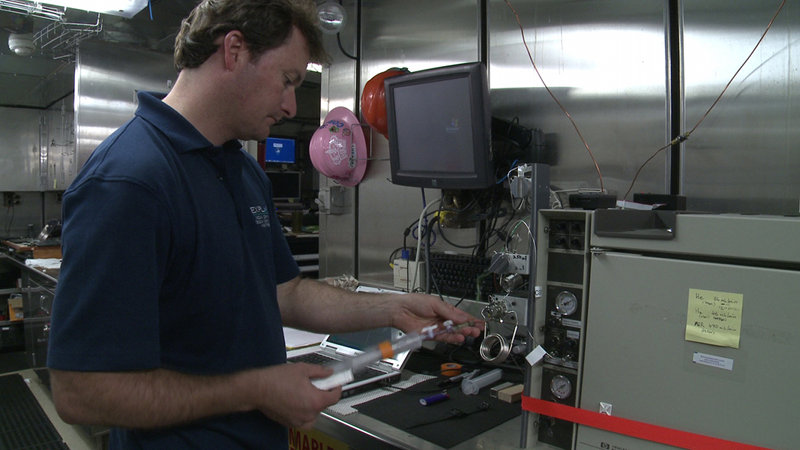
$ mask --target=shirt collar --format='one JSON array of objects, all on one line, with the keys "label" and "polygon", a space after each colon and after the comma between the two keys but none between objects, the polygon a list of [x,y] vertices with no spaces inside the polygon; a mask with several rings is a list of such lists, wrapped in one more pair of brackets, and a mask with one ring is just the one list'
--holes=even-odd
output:
[{"label": "shirt collar", "polygon": [[[179,113],[161,100],[165,94],[141,91],[137,93],[138,103],[136,114],[163,133],[172,144],[178,153],[215,148],[213,144],[209,141],[187,120]],[[241,149],[241,143],[236,140],[226,141],[219,149],[228,151]]]}]

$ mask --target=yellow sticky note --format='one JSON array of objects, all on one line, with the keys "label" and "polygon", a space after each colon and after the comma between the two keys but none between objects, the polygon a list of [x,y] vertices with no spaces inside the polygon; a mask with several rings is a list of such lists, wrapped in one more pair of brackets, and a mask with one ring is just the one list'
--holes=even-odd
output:
[{"label": "yellow sticky note", "polygon": [[685,335],[685,340],[726,347],[739,348],[743,298],[743,294],[694,289],[690,289],[689,294],[687,319]]}]

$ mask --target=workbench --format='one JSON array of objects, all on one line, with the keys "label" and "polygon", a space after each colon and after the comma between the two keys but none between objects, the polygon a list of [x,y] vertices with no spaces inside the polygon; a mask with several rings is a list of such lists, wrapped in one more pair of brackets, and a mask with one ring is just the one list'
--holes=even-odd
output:
[{"label": "workbench", "polygon": [[[348,448],[378,449],[385,448],[430,449],[452,448],[459,449],[504,449],[519,448],[521,419],[518,415],[452,447],[445,447],[359,411],[343,413],[339,404],[322,412],[315,425],[315,431],[344,444]],[[29,369],[21,372],[41,406],[69,446],[78,449],[102,449],[100,444],[105,436],[96,430],[66,425],[55,415],[51,399],[39,375]],[[0,253],[0,261],[18,267],[25,276],[21,290],[25,292],[27,301],[26,313],[31,314],[34,308],[49,311],[58,273],[29,267],[20,258]],[[47,322],[40,328],[28,327],[28,337],[35,341],[27,344],[26,358],[33,368],[42,367],[45,362]],[[442,423],[441,432],[448,433],[452,424]],[[341,400],[340,404],[352,403],[358,396]],[[415,371],[406,371],[404,378],[413,376]],[[29,322],[38,318],[25,315]],[[31,345],[41,340],[44,345]],[[387,390],[388,388],[379,387],[375,390]],[[518,409],[520,404],[516,403],[514,407]]]},{"label": "workbench", "polygon": [[[387,424],[360,412],[346,415],[339,414],[329,409],[322,413],[314,428],[318,431],[339,441],[346,443],[352,449],[407,449],[430,450],[448,448],[460,450],[475,449],[519,449],[521,422],[521,418],[517,416],[473,438],[467,440],[453,447],[443,447],[408,432]],[[446,423],[442,428],[442,433],[449,433]]]}]

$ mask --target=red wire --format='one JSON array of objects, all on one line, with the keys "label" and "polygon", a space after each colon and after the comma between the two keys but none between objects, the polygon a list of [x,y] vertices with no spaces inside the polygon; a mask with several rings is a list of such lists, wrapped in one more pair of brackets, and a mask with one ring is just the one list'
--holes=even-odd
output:
[{"label": "red wire", "polygon": [[598,164],[586,140],[582,134],[573,118],[551,90],[544,80],[538,68],[535,63],[525,37],[524,30],[519,15],[516,10],[508,0],[504,0],[515,16],[517,22],[522,36],[522,40],[531,63],[535,71],[546,90],[560,108],[571,123],[593,162],[598,175],[601,191],[605,192],[602,174]]},{"label": "red wire", "polygon": [[760,45],[784,6],[787,0],[783,0],[756,44],[742,64],[738,68],[711,105],[692,128],[686,133],[678,136],[673,139],[666,145],[659,149],[639,167],[628,189],[622,199],[626,199],[632,190],[637,179],[643,168],[662,151],[676,144],[678,144],[688,139],[691,134],[697,129],[715,107],[731,85],[742,69],[750,59]]},{"label": "red wire", "polygon": [[[632,190],[643,168],[661,152],[674,145],[681,143],[689,138],[692,133],[698,128],[716,106],[740,72],[753,55],[760,45],[784,6],[787,0],[782,1],[760,38],[745,60],[736,71],[712,104],[694,126],[686,133],[673,138],[668,144],[660,148],[641,165],[636,172],[628,189],[622,199],[626,199]],[[524,30],[518,13],[509,0],[504,1],[512,11],[514,15],[521,32],[523,43],[531,63],[536,73],[546,90],[570,121],[589,154],[593,162],[599,178],[601,191],[605,193],[602,174],[598,164],[589,146],[572,117],[563,105],[551,90],[544,80],[538,68],[535,63],[525,37]]]}]

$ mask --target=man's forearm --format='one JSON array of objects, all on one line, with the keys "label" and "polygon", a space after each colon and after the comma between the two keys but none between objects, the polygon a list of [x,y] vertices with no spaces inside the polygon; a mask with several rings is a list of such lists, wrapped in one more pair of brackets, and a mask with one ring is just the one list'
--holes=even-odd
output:
[{"label": "man's forearm", "polygon": [[469,327],[463,328],[457,333],[442,335],[436,338],[452,343],[462,343],[466,336],[477,336],[481,333],[482,321],[448,303],[430,295],[414,293],[410,294],[379,294],[355,293],[311,280],[297,278],[278,286],[278,295],[283,323],[289,326],[312,331],[329,333],[355,331],[372,328],[391,326],[406,332],[418,332],[428,326],[441,324],[448,319],[457,324],[472,323]]},{"label": "man's forearm", "polygon": [[391,325],[392,317],[392,303],[388,296],[364,293],[356,293],[332,286],[319,281],[304,279],[296,279],[279,286],[279,298],[284,325],[320,332],[339,332]]},{"label": "man's forearm", "polygon": [[221,376],[197,376],[159,369],[158,370],[116,373],[96,372],[74,372],[51,370],[51,378],[54,401],[58,413],[66,422],[132,428],[148,428],[170,426],[189,422],[200,418],[252,409],[254,405],[249,404],[246,394],[247,372]]}]

